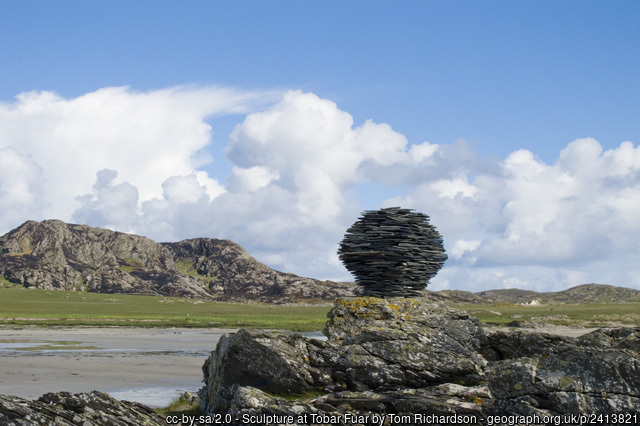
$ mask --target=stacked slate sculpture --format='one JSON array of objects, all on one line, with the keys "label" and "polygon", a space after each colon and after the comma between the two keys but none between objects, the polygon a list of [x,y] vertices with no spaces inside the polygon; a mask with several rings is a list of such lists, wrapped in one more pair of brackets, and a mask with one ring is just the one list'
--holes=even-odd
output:
[{"label": "stacked slate sculpture", "polygon": [[443,239],[435,227],[429,224],[429,216],[407,209],[393,207],[374,211],[366,211],[348,230],[338,250],[339,257],[348,270],[355,275],[357,284],[363,288],[363,295],[382,298],[389,297],[417,297],[442,267],[447,258],[443,244]]}]

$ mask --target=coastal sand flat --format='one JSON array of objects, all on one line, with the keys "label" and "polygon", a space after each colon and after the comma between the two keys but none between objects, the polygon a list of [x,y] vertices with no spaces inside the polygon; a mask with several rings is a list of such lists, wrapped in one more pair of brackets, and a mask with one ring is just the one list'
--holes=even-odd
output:
[{"label": "coastal sand flat", "polygon": [[[104,328],[82,327],[72,328],[0,327],[0,394],[8,394],[34,399],[47,392],[67,391],[78,392],[97,390],[107,392],[120,399],[130,399],[156,406],[166,405],[171,399],[154,400],[155,396],[132,397],[130,390],[159,389],[158,395],[179,389],[195,391],[202,386],[202,365],[224,333],[236,331],[228,329],[188,329],[124,328],[120,327]],[[549,333],[575,337],[589,332],[595,329],[558,326],[547,326],[534,329],[519,328],[523,331]],[[60,342],[60,348],[51,350],[51,346],[42,346],[37,350],[24,350],[8,349],[7,346],[23,346],[46,345],[46,341]],[[486,332],[513,329],[487,327]],[[77,344],[63,342],[82,342]]]},{"label": "coastal sand flat", "polygon": [[80,392],[95,390],[116,394],[129,390],[154,388],[196,390],[202,385],[202,365],[222,335],[235,330],[219,329],[190,329],[100,328],[81,327],[75,328],[43,328],[29,327],[19,328],[1,327],[0,332],[0,394],[8,394],[34,399],[47,392],[61,391]]}]

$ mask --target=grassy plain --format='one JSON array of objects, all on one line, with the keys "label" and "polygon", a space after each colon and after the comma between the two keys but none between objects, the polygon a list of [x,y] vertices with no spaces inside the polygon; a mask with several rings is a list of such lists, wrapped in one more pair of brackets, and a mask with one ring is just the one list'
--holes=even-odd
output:
[{"label": "grassy plain", "polygon": [[[56,326],[75,326],[80,325],[103,326],[256,328],[279,329],[298,331],[311,331],[320,330],[324,327],[331,304],[321,305],[281,305],[226,303],[167,297],[58,291],[32,290],[15,287],[0,288],[0,324]],[[491,305],[464,305],[453,307],[464,310],[487,324],[505,325],[512,321],[538,321],[555,325],[570,325],[577,324],[587,327],[611,326],[619,324],[640,326],[640,303],[614,304],[552,304],[533,306],[525,306],[509,304]]]},{"label": "grassy plain", "polygon": [[296,331],[308,331],[321,330],[324,326],[330,305],[277,305],[226,303],[169,297],[40,290],[32,290],[16,287],[14,288],[0,288],[0,324],[22,325],[63,326],[89,325],[94,326],[180,327],[256,328],[285,329]]},{"label": "grassy plain", "polygon": [[478,318],[484,323],[505,325],[512,321],[538,321],[555,325],[580,325],[586,327],[605,327],[621,324],[627,326],[640,326],[640,303],[596,303],[594,304],[565,304],[523,305],[506,304],[494,305],[462,305],[454,307],[461,309]]}]

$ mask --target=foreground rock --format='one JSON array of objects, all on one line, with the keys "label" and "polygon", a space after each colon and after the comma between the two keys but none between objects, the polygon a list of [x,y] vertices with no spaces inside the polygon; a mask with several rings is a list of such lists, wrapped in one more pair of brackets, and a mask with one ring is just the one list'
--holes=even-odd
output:
[{"label": "foreground rock", "polygon": [[0,238],[0,284],[3,280],[26,287],[51,290],[56,289],[105,293],[126,293],[237,301],[286,302],[309,302],[333,299],[353,294],[354,285],[310,279],[276,271],[257,261],[240,246],[229,240],[201,238],[172,243],[157,243],[145,237],[81,225],[68,224],[58,220],[48,220],[40,222],[29,221]]},{"label": "foreground rock", "polygon": [[76,426],[113,426],[166,425],[165,419],[150,408],[138,403],[125,401],[119,401],[104,393],[94,391],[89,393],[71,394],[67,392],[49,393],[34,401],[27,400],[17,397],[0,395],[0,424],[8,426],[31,426],[35,425]]},{"label": "foreground rock", "polygon": [[478,321],[464,313],[418,299],[349,298],[336,301],[325,330],[328,341],[313,340],[302,336],[255,330],[243,330],[223,337],[203,368],[206,385],[201,392],[203,410],[208,414],[229,415],[232,424],[241,424],[258,416],[292,416],[281,423],[300,424],[368,424],[381,414],[394,423],[421,424],[428,418],[431,422],[479,424],[488,416],[505,415],[539,416],[581,414],[632,414],[640,412],[640,329],[603,329],[578,338],[567,338],[543,334],[517,332],[485,334]]}]

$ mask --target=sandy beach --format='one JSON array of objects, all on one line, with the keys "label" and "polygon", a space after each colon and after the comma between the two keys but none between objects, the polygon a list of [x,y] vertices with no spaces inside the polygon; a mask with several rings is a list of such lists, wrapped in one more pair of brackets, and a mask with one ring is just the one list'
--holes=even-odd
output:
[{"label": "sandy beach", "polygon": [[119,399],[135,400],[152,406],[164,406],[183,391],[195,391],[202,386],[202,365],[222,335],[235,330],[219,329],[193,329],[97,328],[84,327],[72,328],[39,328],[35,327],[11,328],[0,328],[0,394],[8,394],[33,399],[47,392],[62,391],[79,392],[98,390],[106,392]]},{"label": "sandy beach", "polygon": [[[0,394],[10,394],[32,399],[40,397],[43,393],[61,391],[80,392],[98,390],[106,392],[118,399],[134,400],[154,407],[165,406],[174,398],[184,391],[197,391],[202,385],[202,365],[222,335],[236,330],[222,329],[208,329],[102,328],[82,327],[74,328],[0,327]],[[519,329],[525,331],[544,332],[574,337],[589,332],[595,329],[554,326],[534,329]],[[489,332],[508,328],[487,328]]]}]

